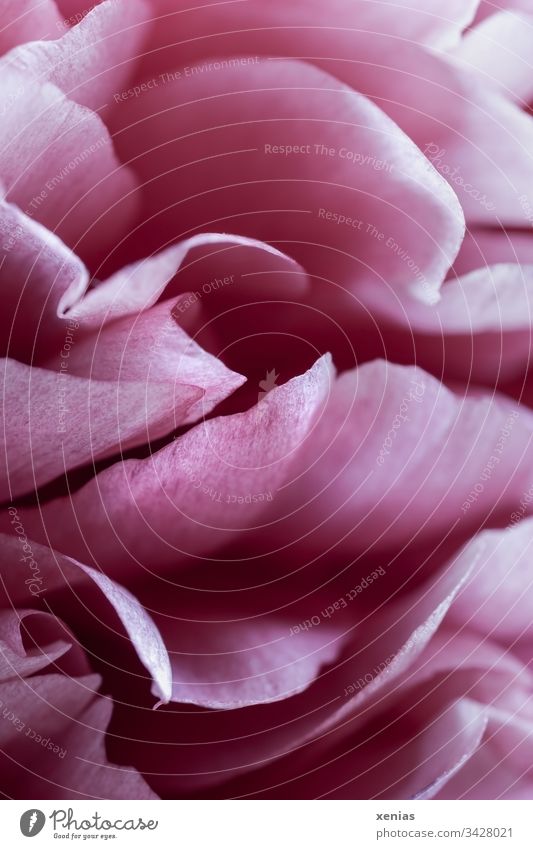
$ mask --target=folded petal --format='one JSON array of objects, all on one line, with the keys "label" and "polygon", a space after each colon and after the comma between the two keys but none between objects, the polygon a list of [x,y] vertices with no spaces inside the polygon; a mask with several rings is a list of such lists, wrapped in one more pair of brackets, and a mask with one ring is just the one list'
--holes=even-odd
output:
[{"label": "folded petal", "polygon": [[137,56],[146,37],[146,29],[150,29],[150,7],[146,0],[113,0],[100,4],[86,14],[76,27],[69,29],[63,21],[65,33],[60,39],[61,30],[56,29],[55,41],[42,43],[36,39],[31,39],[32,43],[22,45],[10,53],[6,60],[10,66],[39,83],[49,82],[54,84],[71,99],[98,112],[114,103],[113,96],[123,88],[133,73]]},{"label": "folded petal", "polygon": [[84,293],[89,283],[89,275],[84,265],[55,235],[11,204],[0,202],[0,236],[3,261],[0,268],[0,282],[3,308],[0,319],[0,326],[4,348],[2,352],[27,361],[55,345],[60,347],[66,335],[65,313]]},{"label": "folded petal", "polygon": [[152,9],[160,16],[150,38],[150,46],[157,44],[161,52],[149,56],[147,63],[168,69],[180,64],[192,63],[208,51],[210,56],[263,53],[265,47],[279,55],[292,55],[296,44],[301,55],[316,56],[317,47],[326,44],[328,48],[340,41],[343,45],[361,34],[367,39],[380,35],[389,36],[389,49],[393,50],[400,40],[444,48],[455,44],[462,31],[472,20],[479,0],[453,0],[447,3],[442,0],[391,0],[385,4],[362,0],[334,0],[327,8],[318,0],[287,4],[277,0],[266,5],[259,0],[251,0],[241,7],[216,0],[208,6],[191,7],[187,0],[151,0]]},{"label": "folded petal", "polygon": [[[384,44],[378,40],[357,47],[357,61],[341,76],[380,105],[419,146],[442,177],[448,180],[456,193],[469,224],[523,226],[528,222],[527,212],[521,197],[533,195],[533,161],[529,153],[533,140],[533,121],[517,105],[456,62],[442,55],[431,54],[414,45],[401,45],[383,62]],[[369,62],[373,66],[370,74],[367,69]]]},{"label": "folded petal", "polygon": [[[165,397],[174,399],[168,410],[169,418],[168,430],[193,422],[209,414],[215,406],[241,385],[246,379],[226,368],[221,361],[209,354],[193,341],[178,324],[182,300],[165,301],[134,317],[128,317],[106,324],[100,332],[89,335],[85,333],[69,350],[68,366],[70,374],[88,378],[92,384],[99,381],[115,381],[122,391],[129,382],[143,388],[144,396],[155,391],[159,404],[163,405]],[[59,371],[62,358],[60,352],[57,357],[47,363],[48,369]],[[198,390],[194,399],[194,389]]]},{"label": "folded petal", "polygon": [[[119,761],[127,754],[163,796],[186,792],[204,794],[207,788],[241,777],[246,786],[245,793],[270,787],[280,779],[280,758],[287,756],[290,762],[283,775],[300,776],[315,756],[315,744],[323,753],[352,735],[375,715],[386,699],[398,698],[404,691],[411,667],[424,650],[442,621],[467,575],[461,563],[442,574],[426,588],[366,615],[356,610],[352,614],[357,624],[346,630],[351,639],[335,663],[326,668],[304,692],[287,699],[230,711],[193,711],[170,704],[159,711],[155,723],[147,710],[126,707],[118,712],[117,723],[124,735],[124,741],[113,740],[113,756]],[[324,620],[316,630],[329,626]]]},{"label": "folded petal", "polygon": [[449,704],[432,705],[430,700],[422,701],[419,694],[408,692],[396,709],[384,713],[347,741],[341,749],[323,750],[313,763],[307,764],[301,777],[289,778],[284,771],[285,763],[281,763],[277,782],[272,772],[266,779],[264,791],[248,793],[245,779],[230,785],[231,795],[257,798],[398,799],[432,799],[474,755],[484,734],[487,722],[483,706],[465,698]]},{"label": "folded petal", "polygon": [[[116,616],[127,636],[128,649],[132,646],[153,680],[152,692],[164,701],[170,701],[172,676],[167,652],[158,630],[148,613],[129,591],[100,572],[62,555],[27,538],[18,511],[9,507],[13,536],[1,535],[0,540],[3,561],[0,567],[0,598],[5,606],[12,605],[36,606],[42,596],[55,611],[74,628],[79,627],[84,614],[90,612],[90,620],[86,630],[99,633],[103,631],[106,646],[111,638],[115,643],[124,641],[121,627],[117,632]],[[47,655],[56,650],[54,659],[69,647],[64,638],[47,650]],[[40,656],[28,656],[27,663],[38,663]],[[11,650],[22,651],[19,640]],[[96,640],[96,645],[101,652],[102,640]],[[42,617],[47,614],[40,613],[33,616]],[[16,629],[16,619],[11,623]]]},{"label": "folded petal", "polygon": [[456,800],[469,799],[497,800],[504,799],[529,799],[533,790],[533,771],[530,767],[533,749],[533,724],[520,722],[513,715],[489,710],[489,722],[483,739],[475,754],[441,791],[435,798]]},{"label": "folded petal", "polygon": [[[72,646],[71,637],[64,626],[54,617],[46,613],[39,613],[28,610],[17,611],[13,610],[1,610],[0,615],[0,682],[26,677],[40,671],[50,665],[67,653]],[[47,638],[54,641],[43,640],[44,645],[37,645],[33,648],[26,648],[23,637],[27,632],[28,620],[34,620],[30,623],[45,630],[48,626]]]},{"label": "folded petal", "polygon": [[[88,328],[100,329],[101,324],[116,318],[148,309],[164,294],[167,298],[178,293],[184,293],[192,289],[197,301],[226,285],[235,286],[245,298],[254,288],[265,294],[282,292],[297,297],[306,290],[308,281],[304,270],[291,258],[264,242],[239,236],[219,233],[203,233],[192,237],[154,255],[125,266],[87,293],[76,309],[76,314]],[[226,273],[220,274],[221,262]],[[260,281],[263,274],[266,282]]]}]

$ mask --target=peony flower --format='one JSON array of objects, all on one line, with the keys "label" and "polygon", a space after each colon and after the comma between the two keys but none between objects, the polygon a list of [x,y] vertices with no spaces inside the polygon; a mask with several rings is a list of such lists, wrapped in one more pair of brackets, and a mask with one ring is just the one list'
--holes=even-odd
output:
[{"label": "peony flower", "polygon": [[533,423],[530,364],[533,275],[533,130],[530,55],[533,1],[446,0],[216,2],[195,7],[180,0],[27,0],[1,4],[0,215],[3,412],[0,645],[0,791],[9,798],[532,798],[533,640],[528,559],[533,536]]}]

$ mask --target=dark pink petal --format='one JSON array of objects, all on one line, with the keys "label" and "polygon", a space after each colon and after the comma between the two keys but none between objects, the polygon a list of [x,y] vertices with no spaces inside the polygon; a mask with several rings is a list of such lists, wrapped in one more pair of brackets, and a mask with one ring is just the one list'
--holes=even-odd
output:
[{"label": "dark pink petal", "polygon": [[49,83],[29,85],[25,75],[11,67],[3,67],[0,108],[5,110],[0,127],[0,182],[4,185],[8,200],[17,204],[25,214],[35,219],[53,231],[78,253],[96,251],[104,255],[107,247],[128,231],[137,206],[136,181],[131,172],[119,165],[108,130],[97,114],[67,99],[57,87]]},{"label": "dark pink petal", "polygon": [[179,382],[161,381],[153,382],[126,380],[120,382],[91,380],[70,375],[67,369],[52,371],[30,367],[13,360],[2,360],[1,367],[4,448],[1,454],[2,482],[0,489],[3,498],[12,499],[60,476],[68,470],[161,437],[186,421],[190,409],[204,394],[204,389]]},{"label": "dark pink petal", "polygon": [[[462,275],[479,269],[485,266],[493,266],[497,264],[512,264],[533,265],[533,240],[530,233],[518,230],[505,232],[501,230],[486,228],[472,228],[466,235],[450,276],[451,280],[455,275]],[[531,215],[533,221],[533,206],[531,206]]]},{"label": "dark pink petal", "polygon": [[17,45],[30,41],[58,38],[67,30],[54,0],[20,0],[15,4],[10,0],[0,0],[0,54],[6,52]]},{"label": "dark pink petal", "polygon": [[[467,586],[458,598],[453,613],[454,621],[467,623],[469,627],[494,639],[513,641],[517,639],[533,640],[533,625],[531,614],[533,595],[533,579],[530,568],[531,552],[533,541],[533,519],[521,519],[523,511],[519,509],[511,519],[516,524],[504,530],[485,531],[464,548],[460,556],[466,562],[475,562],[476,566]],[[524,493],[525,506],[533,495]]]},{"label": "dark pink petal", "polygon": [[118,105],[114,121],[117,149],[138,174],[146,190],[145,226],[130,237],[133,250],[141,237],[153,249],[199,228],[227,230],[279,244],[309,271],[351,289],[359,280],[411,289],[423,300],[434,301],[440,284],[459,247],[463,234],[463,216],[455,195],[406,136],[369,101],[319,69],[301,62],[259,61],[244,65],[236,58],[233,65],[205,74],[199,69],[153,89],[149,97],[132,99]]},{"label": "dark pink petal", "polygon": [[[171,696],[172,676],[168,655],[158,629],[147,612],[130,592],[97,570],[65,557],[49,548],[28,539],[24,533],[25,511],[21,509],[21,517],[14,508],[9,508],[12,536],[1,535],[0,540],[3,562],[0,568],[0,595],[3,605],[36,605],[41,596],[51,601],[62,593],[57,609],[67,620],[71,620],[73,610],[79,618],[79,612],[76,603],[80,601],[91,613],[90,629],[97,631],[101,629],[116,642],[123,640],[113,616],[109,617],[109,606],[120,621],[128,637],[128,645],[132,645],[139,658],[153,678],[152,692],[164,701],[169,701]],[[90,593],[92,584],[98,588],[98,593]],[[66,644],[62,641],[58,648]],[[73,627],[80,623],[74,621]]]},{"label": "dark pink petal", "polygon": [[57,675],[44,675],[0,685],[0,704],[6,716],[1,715],[0,728],[0,762],[2,766],[1,791],[10,798],[69,799],[149,799],[155,796],[135,770],[114,766],[107,759],[105,748],[105,735],[112,709],[112,702],[94,693],[100,681],[96,675],[80,678],[73,678]]},{"label": "dark pink petal", "polygon": [[[144,0],[112,0],[89,12],[78,25],[71,29],[67,28],[64,36],[51,43],[36,43],[24,44],[10,53],[8,60],[10,65],[40,83],[51,82],[63,91],[70,99],[99,112],[114,105],[113,95],[122,90],[132,74],[136,58],[146,37],[146,30],[150,28],[149,13],[149,3]],[[56,38],[63,33],[56,29]]]},{"label": "dark pink petal", "polygon": [[38,540],[47,538],[58,549],[83,561],[98,564],[106,573],[116,575],[138,563],[150,570],[179,563],[186,554],[202,554],[230,540],[238,532],[254,523],[285,479],[288,467],[311,430],[331,388],[332,369],[329,357],[324,357],[308,372],[271,392],[254,408],[244,413],[206,421],[144,460],[131,460],[115,464],[69,498],[59,499],[43,508],[44,528],[36,510],[26,511],[28,533]]},{"label": "dark pink petal", "polygon": [[[300,777],[290,780],[285,777],[282,763],[277,782],[272,771],[267,778],[274,783],[271,789],[265,782],[265,788],[259,795],[264,798],[390,799],[422,799],[433,798],[475,753],[485,730],[487,720],[482,706],[466,698],[450,704],[431,705],[431,699],[421,700],[419,694],[407,692],[395,708],[368,725],[354,737],[347,740],[342,749],[322,750],[320,759],[308,765]],[[246,778],[231,787],[232,794],[248,796]]]}]

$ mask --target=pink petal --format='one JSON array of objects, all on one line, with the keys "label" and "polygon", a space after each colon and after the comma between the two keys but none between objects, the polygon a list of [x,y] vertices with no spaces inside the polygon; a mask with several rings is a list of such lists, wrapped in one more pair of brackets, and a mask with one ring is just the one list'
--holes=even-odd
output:
[{"label": "pink petal", "polygon": [[446,785],[436,798],[447,799],[493,799],[530,799],[533,792],[533,771],[530,766],[533,753],[533,726],[519,722],[513,716],[490,711],[488,727],[483,740],[476,753],[451,781]]},{"label": "pink petal", "polygon": [[[451,273],[452,279],[455,274],[460,275],[479,269],[483,266],[491,266],[502,263],[506,264],[533,265],[533,242],[529,233],[521,231],[510,231],[506,232],[493,229],[474,228],[468,231]],[[529,213],[533,219],[533,205]]]},{"label": "pink petal", "polygon": [[173,679],[172,701],[194,704],[214,709],[234,709],[286,699],[303,691],[316,679],[322,669],[337,658],[351,635],[346,621],[324,622],[320,627],[296,631],[290,631],[296,620],[288,615],[245,616],[245,611],[235,611],[233,619],[227,605],[221,610],[211,612],[223,618],[208,620],[205,602],[200,609],[191,609],[189,605],[181,613],[175,610],[172,616],[155,616],[170,656]]},{"label": "pink petal", "polygon": [[17,45],[29,41],[58,38],[66,29],[55,3],[51,0],[21,0],[14,6],[11,0],[0,0],[0,19],[2,23],[0,30],[0,54],[6,52]]},{"label": "pink petal", "polygon": [[275,0],[266,5],[259,0],[252,0],[240,6],[216,0],[208,5],[193,7],[185,0],[151,0],[153,9],[162,16],[151,36],[151,43],[158,45],[162,54],[148,57],[166,69],[191,64],[209,50],[209,57],[242,54],[252,55],[265,52],[265,45],[271,55],[292,55],[296,46],[302,55],[315,57],[320,46],[326,45],[332,56],[331,47],[339,42],[343,45],[361,34],[367,39],[378,34],[389,35],[389,51],[401,40],[444,48],[455,44],[461,32],[472,21],[478,0],[453,0],[447,3],[442,0],[390,0],[380,3],[363,0],[335,0],[326,7],[320,0],[310,0],[288,4]]},{"label": "pink petal", "polygon": [[[291,698],[254,708],[226,711],[188,712],[169,705],[157,714],[157,724],[143,709],[125,708],[120,713],[120,726],[127,741],[125,749],[141,772],[151,776],[155,787],[164,794],[204,792],[206,788],[242,776],[246,783],[246,792],[255,792],[280,780],[280,757],[287,756],[289,762],[284,775],[300,776],[314,754],[314,745],[329,752],[334,744],[353,734],[374,716],[384,700],[404,692],[409,669],[425,648],[446,614],[466,576],[462,563],[435,579],[425,591],[415,593],[368,616],[356,610],[357,627],[350,629],[350,643],[333,667],[325,669],[306,691]],[[323,621],[317,628],[328,627]]]},{"label": "pink petal", "polygon": [[[171,700],[172,676],[168,655],[158,629],[147,612],[130,592],[97,570],[65,557],[46,546],[42,546],[17,532],[20,525],[24,531],[25,510],[19,515],[15,508],[9,508],[12,524],[11,532],[19,535],[10,537],[2,535],[0,539],[3,556],[3,564],[0,569],[2,579],[1,584],[4,605],[34,605],[41,595],[53,599],[59,592],[64,594],[56,609],[69,621],[73,612],[81,619],[77,603],[85,601],[92,614],[89,626],[91,630],[107,629],[116,643],[120,636],[113,617],[109,615],[108,605],[121,622],[133,648],[153,679],[152,691],[164,702]],[[20,556],[22,545],[31,549],[25,561]],[[95,595],[87,592],[94,584],[100,591]],[[79,621],[71,624],[78,625]]]},{"label": "pink petal", "polygon": [[90,380],[69,375],[68,360],[61,360],[68,366],[62,370],[51,371],[29,367],[14,360],[2,360],[4,436],[5,448],[1,454],[2,482],[0,489],[3,498],[14,498],[58,477],[68,470],[158,438],[185,422],[192,406],[202,397],[204,390],[184,383],[129,381],[118,382]]},{"label": "pink petal", "polygon": [[[422,701],[418,694],[408,692],[396,709],[378,718],[354,737],[346,741],[342,750],[323,751],[320,758],[304,771],[301,777],[291,781],[283,780],[283,766],[277,782],[272,774],[273,788],[263,790],[259,797],[267,798],[390,799],[433,798],[475,753],[486,727],[486,718],[482,707],[466,698],[451,704],[431,705],[430,700]],[[231,787],[232,794],[248,796],[244,780]]]},{"label": "pink petal", "polygon": [[0,237],[3,259],[0,271],[0,279],[3,295],[3,307],[0,320],[2,335],[5,340],[7,352],[20,359],[33,355],[32,347],[28,340],[33,339],[38,352],[44,347],[61,346],[66,334],[65,313],[84,293],[89,283],[88,272],[82,263],[56,236],[12,205],[1,202],[0,207]]},{"label": "pink petal", "polygon": [[[311,273],[336,281],[350,289],[360,280],[412,289],[422,300],[434,300],[440,284],[459,247],[463,234],[463,215],[454,193],[412,144],[385,115],[361,95],[309,64],[279,60],[256,62],[243,67],[236,58],[233,65],[208,74],[193,72],[154,88],[149,97],[129,99],[119,104],[113,121],[119,153],[135,170],[146,189],[145,225],[129,239],[133,251],[141,238],[153,250],[195,229],[224,229],[279,244]],[[298,145],[298,152],[286,155],[277,148]]]},{"label": "pink petal", "polygon": [[96,114],[67,99],[58,88],[49,83],[28,85],[26,76],[10,67],[3,67],[2,72],[2,102],[9,103],[1,124],[0,141],[1,152],[0,179],[7,191],[7,199],[17,204],[24,212],[55,232],[78,253],[97,251],[105,256],[105,249],[129,229],[137,205],[136,182],[129,170],[120,167],[107,128]]},{"label": "pink petal", "polygon": [[206,421],[145,460],[131,460],[112,466],[69,498],[59,499],[43,509],[45,532],[37,511],[27,509],[25,527],[36,540],[48,538],[53,546],[83,561],[95,563],[109,574],[117,575],[141,562],[148,570],[176,564],[188,553],[199,555],[227,541],[244,528],[254,523],[286,476],[288,467],[299,447],[310,431],[331,387],[332,373],[329,357],[324,357],[307,373],[272,391],[252,411]]},{"label": "pink petal", "polygon": [[[255,287],[264,292],[261,282],[256,283],[253,278],[264,274],[268,282],[266,291],[275,294],[280,290],[288,295],[299,296],[306,290],[308,281],[304,271],[294,260],[266,243],[236,235],[213,233],[203,233],[180,242],[163,251],[122,268],[101,284],[89,291],[77,307],[76,313],[86,326],[98,328],[111,319],[148,309],[164,294],[168,297],[173,294],[187,292],[189,288],[200,287],[198,298],[216,291],[214,281],[233,276],[231,284],[241,290],[245,287],[247,292]],[[221,262],[228,273],[220,275]],[[210,289],[206,294],[204,284]],[[192,275],[198,269],[197,277]]]},{"label": "pink petal", "polygon": [[531,42],[533,34],[533,7],[529,5],[529,15],[515,11],[509,12],[499,12],[491,15],[469,31],[454,54],[465,66],[465,70],[479,72],[483,81],[498,85],[506,96],[522,104],[527,104],[533,97],[533,85],[531,81]]},{"label": "pink petal", "polygon": [[0,701],[9,718],[0,722],[0,760],[3,778],[1,784],[1,791],[11,798],[64,799],[151,799],[154,795],[141,777],[133,770],[115,766],[108,761],[105,750],[105,735],[112,708],[111,702],[96,695],[95,690],[99,683],[98,675],[77,678],[55,675],[46,675],[0,685]]}]

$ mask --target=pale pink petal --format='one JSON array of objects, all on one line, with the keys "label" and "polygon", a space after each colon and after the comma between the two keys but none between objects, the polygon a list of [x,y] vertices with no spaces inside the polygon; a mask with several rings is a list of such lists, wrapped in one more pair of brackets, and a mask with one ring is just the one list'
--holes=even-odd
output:
[{"label": "pale pink petal", "polygon": [[[227,369],[221,361],[204,351],[179,327],[180,316],[188,310],[178,301],[164,301],[147,311],[106,324],[100,332],[93,335],[86,334],[75,343],[69,353],[68,363],[69,373],[96,381],[117,381],[122,388],[129,383],[143,387],[143,396],[155,391],[161,405],[166,397],[175,397],[174,406],[169,405],[169,429],[193,422],[209,414],[215,406],[243,383],[245,378]],[[62,358],[60,353],[52,360],[47,362],[47,367],[58,372]],[[197,401],[192,400],[191,391],[193,387],[201,391]],[[180,403],[187,400],[187,407]]]},{"label": "pale pink petal", "polygon": [[228,230],[278,244],[311,272],[351,289],[360,280],[412,289],[422,300],[434,301],[440,284],[458,250],[464,231],[462,211],[453,192],[406,136],[369,101],[319,69],[301,62],[259,61],[243,65],[237,57],[234,64],[209,73],[191,72],[154,89],[150,97],[128,99],[118,105],[113,120],[117,148],[124,161],[131,164],[145,187],[144,227],[130,235],[131,250],[135,250],[140,239],[153,251],[180,235],[200,228]]},{"label": "pale pink petal", "polygon": [[20,0],[15,4],[10,0],[0,0],[0,54],[6,52],[17,45],[30,41],[48,39],[57,39],[66,31],[66,27],[59,12],[55,0]]},{"label": "pale pink petal", "polygon": [[54,371],[29,367],[14,360],[2,360],[3,449],[0,456],[2,475],[1,493],[3,498],[14,498],[58,477],[71,469],[161,437],[186,421],[190,408],[204,395],[204,389],[177,381],[100,381],[81,378],[69,374],[68,367]]},{"label": "pale pink petal", "polygon": [[72,678],[56,675],[45,675],[3,684],[0,688],[0,702],[7,715],[0,723],[0,762],[2,766],[1,791],[10,798],[59,799],[147,799],[155,797],[140,775],[133,770],[112,765],[106,757],[105,735],[112,709],[112,702],[94,693],[100,681],[96,675],[80,678]]},{"label": "pale pink petal", "polygon": [[26,215],[35,219],[53,231],[78,253],[96,252],[105,255],[105,250],[129,229],[137,206],[137,183],[131,172],[119,165],[108,130],[98,115],[67,99],[57,87],[49,83],[28,85],[26,76],[10,67],[2,69],[2,95],[0,102],[6,105],[0,128],[0,180],[5,186],[8,200],[17,204]]},{"label": "pale pink petal", "polygon": [[39,540],[48,538],[53,546],[85,562],[95,563],[114,576],[141,562],[147,570],[176,564],[188,554],[202,554],[232,539],[238,532],[254,523],[286,478],[287,470],[295,454],[313,427],[331,389],[332,367],[329,357],[324,357],[308,372],[271,392],[254,408],[244,413],[205,421],[145,460],[131,460],[113,465],[69,498],[60,498],[43,508],[44,528],[37,510],[25,511],[28,534]]}]

